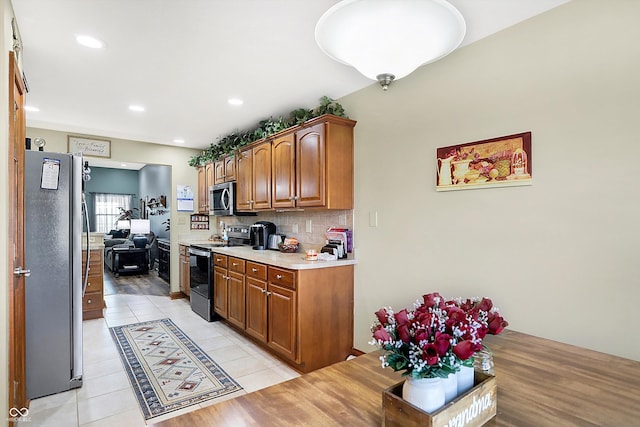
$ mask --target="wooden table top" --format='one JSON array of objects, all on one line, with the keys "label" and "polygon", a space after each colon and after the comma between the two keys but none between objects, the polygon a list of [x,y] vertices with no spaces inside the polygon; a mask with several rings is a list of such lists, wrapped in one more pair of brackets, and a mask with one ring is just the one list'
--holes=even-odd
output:
[{"label": "wooden table top", "polygon": [[[640,426],[640,362],[622,358],[512,331],[507,330],[498,336],[487,336],[485,343],[494,351],[495,373],[498,389],[497,416],[485,425],[492,426]],[[400,374],[380,367],[379,353],[375,351],[350,361],[342,362],[286,382],[201,409],[155,424],[162,427],[197,426],[380,426],[382,422],[382,391],[403,380]]]}]

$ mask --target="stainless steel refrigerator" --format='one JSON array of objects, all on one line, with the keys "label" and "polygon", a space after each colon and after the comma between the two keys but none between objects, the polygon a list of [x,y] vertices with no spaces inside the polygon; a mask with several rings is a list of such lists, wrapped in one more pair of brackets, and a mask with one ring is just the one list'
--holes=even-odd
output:
[{"label": "stainless steel refrigerator", "polygon": [[83,170],[82,157],[63,153],[53,153],[37,151],[26,151],[24,176],[25,228],[25,263],[30,272],[25,285],[26,331],[26,392],[29,399],[40,397],[76,388],[82,386],[82,310],[83,288],[82,253],[83,213],[82,174]]}]

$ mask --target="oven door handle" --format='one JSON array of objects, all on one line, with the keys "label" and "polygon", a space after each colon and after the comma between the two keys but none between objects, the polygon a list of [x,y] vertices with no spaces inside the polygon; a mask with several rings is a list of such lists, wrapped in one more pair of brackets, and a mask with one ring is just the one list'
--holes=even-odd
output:
[{"label": "oven door handle", "polygon": [[189,247],[189,253],[193,255],[199,256],[203,256],[209,258],[211,257],[211,252],[209,251],[201,250],[191,247]]}]

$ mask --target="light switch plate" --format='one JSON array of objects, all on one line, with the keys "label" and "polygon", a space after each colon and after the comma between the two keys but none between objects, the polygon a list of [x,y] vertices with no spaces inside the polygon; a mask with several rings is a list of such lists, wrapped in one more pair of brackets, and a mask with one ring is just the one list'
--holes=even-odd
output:
[{"label": "light switch plate", "polygon": [[378,213],[377,211],[373,211],[369,213],[369,217],[370,215],[369,222],[370,227],[377,227],[378,225]]},{"label": "light switch plate", "polygon": [[308,233],[312,233],[313,230],[312,225],[312,221],[311,219],[307,219],[306,222],[306,232]]},{"label": "light switch plate", "polygon": [[299,227],[297,223],[294,223],[292,226],[292,233],[298,233],[299,231]]}]

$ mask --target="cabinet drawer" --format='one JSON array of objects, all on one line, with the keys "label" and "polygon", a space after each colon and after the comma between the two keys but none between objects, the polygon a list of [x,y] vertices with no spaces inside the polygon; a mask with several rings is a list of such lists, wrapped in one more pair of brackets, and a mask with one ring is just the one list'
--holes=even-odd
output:
[{"label": "cabinet drawer", "polygon": [[83,310],[88,310],[103,309],[103,301],[101,293],[93,293],[91,294],[87,293],[83,298]]},{"label": "cabinet drawer", "polygon": [[[94,265],[102,262],[102,251],[92,250],[89,254],[89,261],[90,265]],[[83,265],[87,264],[86,263],[86,251],[82,251],[82,256],[81,260]]]},{"label": "cabinet drawer", "polygon": [[228,266],[229,270],[235,272],[244,274],[245,272],[245,260],[237,258],[231,257],[229,257],[228,262]]},{"label": "cabinet drawer", "polygon": [[213,258],[213,262],[215,266],[224,267],[222,268],[227,268],[228,264],[228,258],[226,255],[214,254],[216,253],[212,254]]},{"label": "cabinet drawer", "polygon": [[272,283],[292,289],[295,289],[295,271],[287,270],[269,266],[268,269],[268,281]]},{"label": "cabinet drawer", "polygon": [[267,280],[267,265],[260,264],[253,262],[247,261],[246,266],[246,273],[248,277],[252,277],[261,280]]},{"label": "cabinet drawer", "polygon": [[87,282],[86,293],[87,295],[92,292],[102,294],[103,290],[103,279],[101,276],[99,279],[93,278],[90,275]]}]

